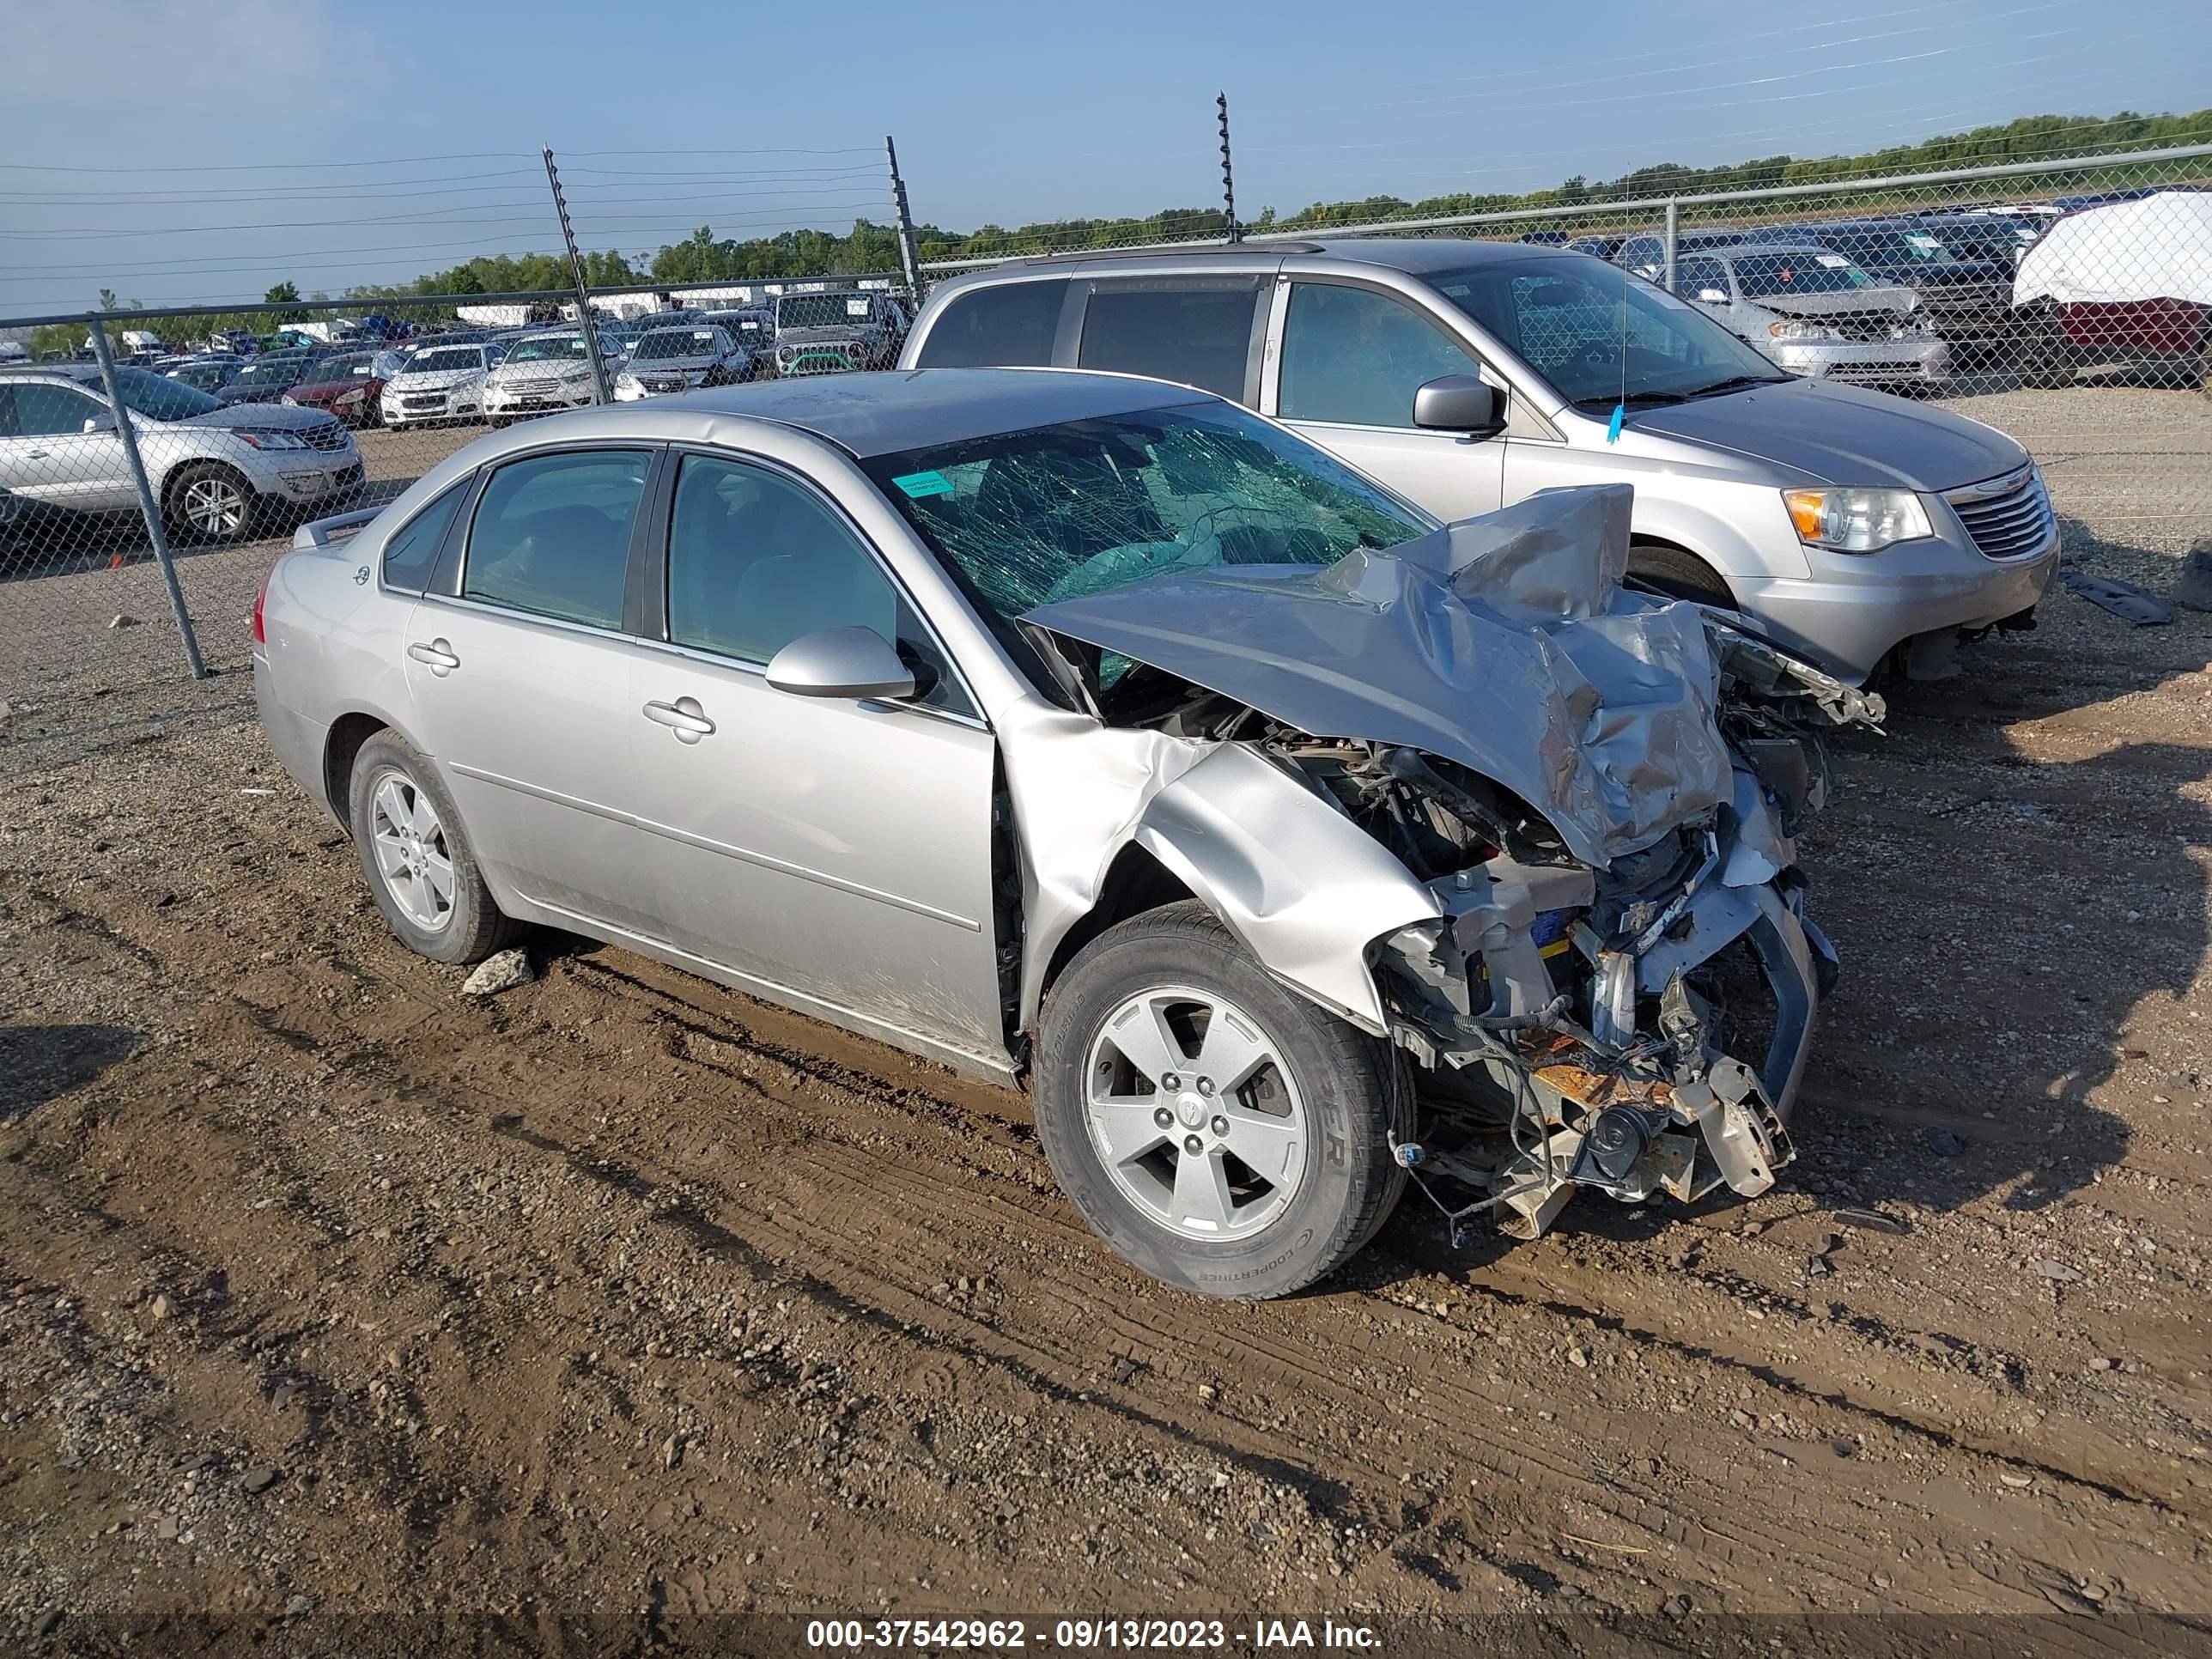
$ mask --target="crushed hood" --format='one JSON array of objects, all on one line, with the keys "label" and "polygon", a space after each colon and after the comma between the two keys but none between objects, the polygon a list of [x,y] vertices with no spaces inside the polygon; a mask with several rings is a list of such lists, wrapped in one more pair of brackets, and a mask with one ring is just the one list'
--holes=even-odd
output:
[{"label": "crushed hood", "polygon": [[1543,491],[1513,507],[1458,523],[1385,551],[1358,550],[1328,568],[1256,565],[1166,573],[1123,587],[1033,609],[1024,623],[1152,665],[1318,737],[1407,745],[1466,766],[1518,794],[1550,822],[1577,859],[1603,866],[1731,798],[1731,757],[1715,720],[1720,673],[1703,611],[1692,604],[1659,601],[1624,590],[1632,489],[1613,484]]}]

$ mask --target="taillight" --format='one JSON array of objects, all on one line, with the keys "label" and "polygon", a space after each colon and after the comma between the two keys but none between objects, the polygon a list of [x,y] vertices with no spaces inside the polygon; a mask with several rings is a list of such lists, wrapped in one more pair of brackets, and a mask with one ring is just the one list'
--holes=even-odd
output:
[{"label": "taillight", "polygon": [[252,632],[255,643],[265,643],[264,607],[269,581],[273,574],[273,565],[270,571],[264,578],[257,592],[252,612]]}]

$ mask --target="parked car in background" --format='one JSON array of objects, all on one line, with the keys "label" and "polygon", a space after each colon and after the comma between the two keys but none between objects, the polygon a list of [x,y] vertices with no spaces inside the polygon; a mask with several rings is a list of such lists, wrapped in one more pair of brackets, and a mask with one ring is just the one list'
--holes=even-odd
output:
[{"label": "parked car in background", "polygon": [[210,355],[195,356],[162,372],[166,378],[176,380],[201,392],[214,394],[242,372],[246,360],[241,357]]},{"label": "parked car in background", "polygon": [[307,376],[320,358],[321,353],[303,351],[260,353],[241,365],[238,372],[214,394],[225,404],[248,403],[273,403]]},{"label": "parked car in background", "polygon": [[1931,329],[1949,346],[1954,370],[1996,366],[2038,349],[2045,331],[2028,319],[2017,319],[2011,305],[2012,261],[1960,258],[1942,237],[1912,216],[1831,222],[1761,228],[1755,240],[1795,246],[1819,246],[1847,258],[1881,283],[1910,288],[1917,296]]},{"label": "parked car in background", "polygon": [[1932,331],[1911,289],[1881,283],[1845,257],[1820,247],[1741,244],[1686,256],[1678,261],[1678,294],[1793,374],[1897,388],[1935,388],[1949,376],[1949,349]]},{"label": "parked car in background", "polygon": [[755,378],[760,360],[755,352],[738,344],[720,326],[697,325],[659,328],[646,332],[615,380],[614,393],[617,401],[628,401],[702,386],[732,384]]},{"label": "parked car in background", "polygon": [[497,348],[483,343],[428,345],[412,354],[398,372],[385,382],[380,403],[380,417],[386,427],[395,428],[483,419],[485,381],[501,357]]},{"label": "parked car in background", "polygon": [[[345,427],[325,412],[270,404],[229,405],[179,380],[118,365],[116,380],[146,475],[173,535],[213,544],[249,539],[289,511],[335,511],[357,496],[364,476],[360,457]],[[100,372],[96,366],[64,366],[0,373],[0,487],[15,494],[33,512],[97,517],[137,514],[138,497]]]},{"label": "parked car in background", "polygon": [[[591,404],[596,401],[589,349],[581,330],[572,328],[532,333],[514,344],[485,380],[483,396],[484,414],[493,427],[502,427],[518,418]],[[620,346],[612,334],[602,332],[599,341],[608,374],[617,373],[623,360]]]},{"label": "parked car in background", "polygon": [[873,292],[830,291],[782,295],[775,302],[774,357],[777,374],[786,375],[877,369],[891,366],[904,335],[902,321],[886,296]]},{"label": "parked car in background", "polygon": [[[467,446],[367,520],[307,526],[272,568],[253,612],[255,696],[265,738],[296,785],[339,825],[393,938],[436,963],[479,961],[536,923],[605,940],[1003,1085],[1027,1082],[1043,1153],[1082,1218],[1138,1267],[1188,1291],[1244,1299],[1290,1294],[1362,1250],[1419,1169],[1498,1195],[1507,1231],[1536,1238],[1579,1186],[1631,1205],[1767,1191],[1795,1155],[1788,1133],[1834,957],[1810,915],[1792,837],[1817,807],[1822,731],[1880,719],[1879,707],[1695,607],[1624,592],[1629,490],[1563,490],[1452,529],[1278,425],[1200,391],[1121,375],[962,371],[726,388],[641,410],[576,411]],[[1727,1022],[1695,985],[1717,984],[1722,957],[1752,1016]]]},{"label": "parked car in background", "polygon": [[[1891,665],[1918,678],[1951,673],[1959,636],[2027,623],[2057,564],[2057,526],[2033,459],[2016,442],[1982,423],[1860,386],[1791,377],[1688,301],[1569,251],[1442,238],[1322,240],[1239,248],[1036,258],[949,281],[933,291],[901,358],[902,368],[1000,364],[1117,369],[1203,386],[1275,417],[1449,521],[1567,484],[1624,481],[1636,487],[1630,573],[1646,585],[1738,611],[1765,635],[1855,685]],[[1608,430],[1616,405],[1626,405],[1617,439]]]},{"label": "parked car in background", "polygon": [[[1619,239],[1610,260],[1655,283],[1664,282],[1665,239],[1656,233],[1644,232]],[[1676,240],[1677,259],[1686,254],[1729,246],[1745,240],[1751,233],[1741,228],[1679,231]]]},{"label": "parked car in background", "polygon": [[308,369],[299,383],[286,391],[279,400],[287,404],[329,410],[349,426],[358,428],[380,423],[380,401],[385,381],[375,368],[380,353],[363,350],[341,353],[324,358]]},{"label": "parked car in background", "polygon": [[1921,216],[1918,223],[1927,233],[1935,235],[1957,259],[2015,269],[2021,256],[2052,222],[2050,216],[1983,209]]},{"label": "parked car in background", "polygon": [[737,343],[759,355],[764,365],[771,361],[769,355],[775,338],[775,312],[773,305],[706,312],[699,320],[724,329]]},{"label": "parked car in background", "polygon": [[2070,384],[2076,367],[2126,366],[2165,386],[2212,387],[2212,191],[2168,191],[2129,196],[2058,217],[2022,258],[2011,290],[2016,307],[2054,313],[2060,346],[2054,355],[2054,380]]}]

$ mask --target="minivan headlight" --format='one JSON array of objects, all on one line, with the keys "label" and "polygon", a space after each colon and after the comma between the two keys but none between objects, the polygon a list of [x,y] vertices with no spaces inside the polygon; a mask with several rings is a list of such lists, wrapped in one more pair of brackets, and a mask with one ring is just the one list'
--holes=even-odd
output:
[{"label": "minivan headlight", "polygon": [[1855,488],[1786,490],[1782,495],[1801,543],[1850,553],[1873,553],[1900,541],[1929,538],[1933,532],[1927,513],[1917,495],[1911,490]]},{"label": "minivan headlight", "polygon": [[1777,339],[1790,341],[1830,341],[1838,337],[1836,331],[1829,326],[1801,320],[1787,319],[1772,322],[1769,326],[1770,336]]}]

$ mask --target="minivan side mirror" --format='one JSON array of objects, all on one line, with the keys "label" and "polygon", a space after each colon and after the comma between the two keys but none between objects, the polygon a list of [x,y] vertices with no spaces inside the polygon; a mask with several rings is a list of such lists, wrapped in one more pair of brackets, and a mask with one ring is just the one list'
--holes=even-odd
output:
[{"label": "minivan side mirror", "polygon": [[891,643],[872,629],[860,625],[819,630],[794,639],[777,652],[767,665],[765,677],[770,687],[797,696],[867,700],[910,698],[916,691],[915,678]]},{"label": "minivan side mirror", "polygon": [[1461,432],[1486,437],[1503,428],[1504,421],[1496,389],[1473,374],[1451,374],[1435,379],[1419,386],[1414,395],[1413,416],[1415,427],[1426,429]]}]

